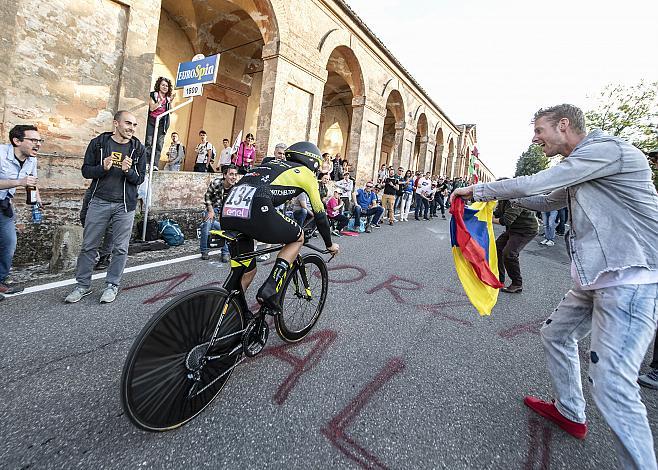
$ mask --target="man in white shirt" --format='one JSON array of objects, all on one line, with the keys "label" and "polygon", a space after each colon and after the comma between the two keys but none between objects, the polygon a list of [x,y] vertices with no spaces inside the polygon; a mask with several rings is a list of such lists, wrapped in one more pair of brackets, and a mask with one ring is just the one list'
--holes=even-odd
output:
[{"label": "man in white shirt", "polygon": [[343,177],[343,179],[335,182],[335,187],[340,190],[340,198],[344,204],[344,210],[350,211],[351,200],[354,189],[354,180],[351,179],[349,172],[345,171]]},{"label": "man in white shirt", "polygon": [[428,216],[429,206],[429,200],[427,199],[427,195],[431,190],[431,183],[430,174],[429,172],[424,176],[421,174],[418,180],[416,189],[415,220],[420,220],[419,216],[422,210],[425,220],[429,220]]},{"label": "man in white shirt", "polygon": [[228,139],[224,138],[222,142],[223,148],[220,153],[220,157],[219,161],[220,165],[220,168],[223,174],[224,167],[231,165],[232,154],[234,153],[232,148]]},{"label": "man in white shirt", "polygon": [[197,155],[194,167],[194,172],[207,172],[209,163],[213,157],[216,153],[216,152],[213,146],[207,139],[207,134],[204,130],[200,130],[199,134],[201,141],[196,147],[196,151]]}]

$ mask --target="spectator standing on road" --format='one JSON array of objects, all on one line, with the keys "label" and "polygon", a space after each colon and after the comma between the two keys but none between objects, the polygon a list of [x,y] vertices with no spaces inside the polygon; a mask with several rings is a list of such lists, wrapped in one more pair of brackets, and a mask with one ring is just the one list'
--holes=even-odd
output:
[{"label": "spectator standing on road", "polygon": [[209,163],[213,157],[215,153],[215,149],[213,145],[208,141],[207,134],[205,130],[200,130],[199,135],[201,142],[196,146],[195,151],[197,156],[196,157],[194,168],[194,172],[207,172]]},{"label": "spectator standing on road", "polygon": [[538,243],[548,246],[554,246],[555,232],[556,226],[556,222],[558,211],[556,210],[549,211],[542,211],[542,217],[544,228],[544,239]]},{"label": "spectator standing on road", "polygon": [[438,181],[435,196],[435,200],[437,204],[441,211],[442,219],[445,219],[445,198],[447,197],[449,190],[449,185],[444,178],[440,177]]},{"label": "spectator standing on road", "polygon": [[169,110],[176,96],[170,80],[164,77],[158,77],[155,83],[154,89],[149,96],[149,111],[147,121],[146,138],[145,136],[146,155],[150,159],[154,139],[156,148],[154,162],[159,162],[164,143],[164,139],[170,124],[170,115],[168,114],[162,117],[159,122],[157,131],[155,128],[155,122],[157,117]]},{"label": "spectator standing on road", "polygon": [[143,182],[146,168],[145,148],[134,135],[137,124],[136,117],[127,111],[118,111],[113,118],[114,132],[106,132],[93,139],[87,147],[82,168],[82,176],[92,180],[93,191],[86,216],[81,250],[77,260],[76,277],[77,285],[64,301],[68,303],[75,303],[91,293],[91,277],[101,241],[109,226],[112,225],[112,258],[107,272],[106,285],[100,299],[100,303],[109,303],[115,300],[127,258],[129,241],[131,236],[137,199],[137,187]]},{"label": "spectator standing on road", "polygon": [[[10,294],[20,292],[21,288],[8,282],[8,278],[16,248],[17,238],[15,224],[15,218],[12,201],[17,187],[38,187],[37,163],[37,155],[43,141],[36,126],[30,125],[17,125],[12,128],[9,133],[10,144],[0,145],[0,294]],[[36,202],[42,202],[36,188]]]},{"label": "spectator standing on road", "polygon": [[[222,208],[230,190],[235,184],[237,180],[237,168],[232,165],[228,165],[223,168],[223,178],[214,178],[209,185],[204,197],[205,207],[204,217],[200,232],[200,245],[201,259],[205,260],[209,259],[208,250],[208,239],[210,230],[221,230],[220,220]],[[221,263],[227,263],[230,259],[229,248],[226,243],[222,246],[221,253]]]},{"label": "spectator standing on road", "polygon": [[557,210],[557,218],[555,232],[557,236],[565,236],[565,229],[566,229],[565,225],[568,221],[568,211],[566,207]]},{"label": "spectator standing on road", "polygon": [[404,170],[402,167],[398,167],[395,177],[397,181],[397,188],[395,196],[394,205],[394,211],[400,209],[402,200],[404,185]]},{"label": "spectator standing on road", "polygon": [[182,163],[185,157],[185,149],[184,145],[180,141],[179,136],[177,132],[173,132],[171,135],[172,140],[171,144],[167,153],[168,161],[163,170],[172,171],[179,171]]},{"label": "spectator standing on road", "polygon": [[367,217],[365,232],[370,234],[371,230],[371,225],[377,225],[384,211],[384,210],[381,206],[377,205],[377,197],[374,191],[374,185],[372,181],[366,183],[364,188],[360,189],[354,193],[353,206],[354,226],[356,231],[360,226],[360,218],[362,215]]},{"label": "spectator standing on road", "polygon": [[578,342],[591,333],[589,377],[594,401],[615,435],[615,445],[622,468],[657,469],[653,438],[637,382],[638,370],[656,330],[658,287],[658,196],[651,180],[651,171],[643,153],[622,139],[607,135],[597,128],[586,134],[584,114],[572,104],[538,110],[534,117],[534,144],[540,145],[549,158],[558,155],[567,156],[556,165],[533,175],[462,188],[454,191],[453,197],[473,197],[479,201],[520,198],[517,203],[531,210],[550,211],[568,205],[571,227],[567,241],[571,258],[571,276],[575,285],[545,322],[540,331],[556,398],[553,403],[529,396],[524,399],[526,405],[576,438],[584,439],[588,431],[585,412],[585,401],[582,390]]},{"label": "spectator standing on road", "polygon": [[248,133],[244,141],[240,143],[237,151],[233,157],[233,163],[238,169],[238,174],[243,175],[249,172],[255,160],[255,156],[256,149],[254,144],[255,140],[253,134]]},{"label": "spectator standing on road", "polygon": [[425,220],[429,220],[428,216],[429,202],[427,195],[431,190],[431,181],[429,178],[419,173],[415,185],[416,189],[415,206],[415,220],[420,220],[418,215],[422,215]]},{"label": "spectator standing on road", "polygon": [[397,192],[399,188],[399,182],[397,178],[393,169],[390,169],[388,176],[385,180],[384,187],[384,193],[382,197],[382,205],[387,212],[388,219],[389,225],[393,225],[394,221],[394,212],[395,200]]},{"label": "spectator standing on road", "polygon": [[407,170],[404,177],[403,188],[402,200],[401,205],[401,221],[408,221],[408,216],[414,196],[414,179],[412,170]]},{"label": "spectator standing on road", "polygon": [[[94,270],[102,270],[107,268],[110,264],[112,251],[112,227],[110,223],[107,228],[106,232],[103,237],[103,240],[98,255],[98,260],[94,266]],[[92,183],[85,192],[80,213],[80,221],[83,229],[85,225],[89,202],[91,201],[93,190],[93,185]]]},{"label": "spectator standing on road", "polygon": [[520,251],[537,235],[538,229],[537,219],[532,211],[523,208],[507,200],[500,200],[494,212],[494,222],[504,226],[506,231],[497,238],[496,245],[498,256],[498,265],[499,279],[501,283],[505,283],[505,272],[511,278],[511,284],[501,290],[508,293],[521,293],[523,284],[519,260]]}]

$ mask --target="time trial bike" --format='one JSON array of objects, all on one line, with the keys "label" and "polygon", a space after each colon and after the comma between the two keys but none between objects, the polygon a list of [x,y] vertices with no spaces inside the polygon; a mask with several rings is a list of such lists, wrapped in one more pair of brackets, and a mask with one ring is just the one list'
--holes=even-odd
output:
[{"label": "time trial bike", "polygon": [[277,333],[282,340],[289,343],[300,341],[309,333],[320,317],[327,297],[328,285],[327,264],[321,255],[330,253],[305,242],[304,246],[319,253],[300,254],[290,268],[279,297],[280,312],[273,312],[262,306],[255,315],[250,312],[240,281],[253,257],[280,250],[280,245],[239,254],[241,237],[247,237],[237,231],[211,231],[225,239],[231,251],[231,272],[222,287],[201,287],[182,293],[162,307],[145,325],[135,340],[125,362],[121,379],[121,399],[126,415],[139,428],[149,431],[167,431],[185,424],[204,410],[221,391],[235,368],[247,357],[253,357],[264,349],[269,334],[268,315],[272,315]]}]

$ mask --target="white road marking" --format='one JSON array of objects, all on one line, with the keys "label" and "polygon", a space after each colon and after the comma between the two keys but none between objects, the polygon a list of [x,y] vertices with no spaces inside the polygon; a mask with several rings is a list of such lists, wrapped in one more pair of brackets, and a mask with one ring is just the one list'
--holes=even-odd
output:
[{"label": "white road marking", "polygon": [[[201,254],[194,254],[172,259],[155,262],[131,267],[124,269],[124,274],[127,273],[136,272],[163,266],[187,261],[201,257]],[[10,295],[4,295],[7,299],[18,296],[38,292],[49,290],[76,284],[75,278],[29,287],[22,291],[22,292]],[[102,279],[106,277],[106,272],[105,272],[92,275],[92,280]],[[209,251],[209,255],[220,254],[221,250]]]}]

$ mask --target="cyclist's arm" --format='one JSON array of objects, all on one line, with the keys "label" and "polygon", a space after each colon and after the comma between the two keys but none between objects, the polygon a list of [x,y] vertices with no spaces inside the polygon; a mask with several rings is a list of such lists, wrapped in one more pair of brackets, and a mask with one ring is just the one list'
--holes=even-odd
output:
[{"label": "cyclist's arm", "polygon": [[332,246],[331,234],[330,227],[324,205],[320,197],[318,183],[314,174],[308,169],[304,167],[299,175],[300,187],[305,191],[309,198],[313,212],[314,212],[316,225],[321,236],[327,247]]}]

